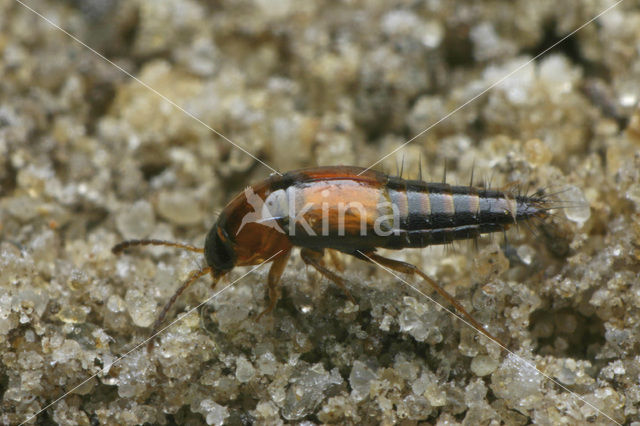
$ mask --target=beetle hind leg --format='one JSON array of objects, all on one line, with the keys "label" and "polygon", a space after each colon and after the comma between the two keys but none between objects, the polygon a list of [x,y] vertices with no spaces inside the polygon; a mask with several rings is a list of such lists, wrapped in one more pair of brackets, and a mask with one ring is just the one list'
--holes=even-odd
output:
[{"label": "beetle hind leg", "polygon": [[323,251],[318,251],[306,248],[302,248],[300,253],[301,257],[305,264],[313,267],[322,275],[332,281],[342,289],[348,298],[354,305],[357,304],[353,297],[346,287],[344,279],[326,267],[323,260]]},{"label": "beetle hind leg", "polygon": [[427,282],[439,294],[458,310],[462,316],[458,318],[464,318],[465,322],[473,328],[480,332],[499,345],[503,349],[507,349],[506,345],[486,330],[484,326],[474,319],[472,315],[451,295],[415,265],[408,263],[384,257],[372,252],[365,253],[358,250],[352,255],[367,262],[377,264],[385,269],[391,270],[410,275],[417,275]]}]

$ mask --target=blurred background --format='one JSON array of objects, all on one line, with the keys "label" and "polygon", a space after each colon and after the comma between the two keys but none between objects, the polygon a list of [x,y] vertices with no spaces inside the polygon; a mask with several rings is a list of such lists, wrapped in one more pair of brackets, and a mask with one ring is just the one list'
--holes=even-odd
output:
[{"label": "blurred background", "polygon": [[[0,1],[0,423],[77,424],[276,424],[289,423],[428,424],[629,423],[639,421],[640,279],[640,2],[625,0],[540,57],[536,57],[612,5],[613,1],[324,1],[66,0]],[[265,307],[265,270],[255,272],[164,333],[152,354],[141,348],[114,364],[117,358],[148,336],[157,312],[190,271],[204,264],[200,257],[165,248],[141,250],[116,258],[109,249],[123,238],[161,238],[203,245],[204,237],[231,196],[273,172],[319,165],[372,166],[393,174],[403,161],[405,177],[417,177],[420,160],[427,180],[441,181],[446,160],[448,183],[468,184],[472,167],[477,180],[560,192],[559,199],[580,208],[557,212],[549,226],[509,232],[507,249],[500,238],[482,240],[478,251],[463,243],[452,248],[404,251],[390,254],[423,267],[514,351],[566,387],[560,388],[512,355],[508,355],[386,272],[345,259],[347,285],[359,305],[352,305],[335,285],[314,275],[293,257],[283,279],[283,296],[274,312],[258,324],[253,319]],[[181,298],[170,318],[198,305],[213,294],[208,280],[204,278]],[[73,388],[73,393],[41,412],[47,405]],[[82,45],[53,25],[59,26],[92,49]]]}]

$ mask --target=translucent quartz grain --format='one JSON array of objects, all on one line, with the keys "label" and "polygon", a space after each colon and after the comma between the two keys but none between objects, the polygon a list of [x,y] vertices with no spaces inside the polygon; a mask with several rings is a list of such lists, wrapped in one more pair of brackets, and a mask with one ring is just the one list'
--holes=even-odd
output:
[{"label": "translucent quartz grain", "polygon": [[121,235],[128,239],[141,239],[149,236],[153,229],[155,224],[155,216],[151,204],[145,200],[138,200],[131,205],[123,208],[116,216],[116,225]]},{"label": "translucent quartz grain", "polygon": [[570,220],[582,226],[591,216],[591,209],[582,190],[576,186],[570,185],[561,192],[559,204],[564,204],[568,205],[564,209],[565,216]]}]

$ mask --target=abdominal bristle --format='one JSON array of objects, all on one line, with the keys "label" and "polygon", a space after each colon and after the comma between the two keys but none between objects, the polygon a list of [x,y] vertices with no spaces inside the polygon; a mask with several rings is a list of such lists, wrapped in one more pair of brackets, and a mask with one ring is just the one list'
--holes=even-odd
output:
[{"label": "abdominal bristle", "polygon": [[542,187],[530,192],[530,183],[525,187],[519,184],[509,190],[510,196],[515,197],[516,200],[524,202],[533,206],[538,210],[551,213],[554,210],[559,210],[575,208],[582,208],[588,205],[588,203],[572,202],[561,197],[562,194],[572,189],[568,187],[551,192],[550,187]]},{"label": "abdominal bristle", "polygon": [[552,189],[548,187],[536,189],[532,192],[527,191],[521,196],[523,201],[535,207],[539,214],[533,215],[523,222],[536,240],[542,240],[548,251],[559,258],[563,258],[567,256],[570,250],[570,222],[566,216],[557,214],[558,211],[575,208],[583,208],[589,204],[564,199],[562,195],[572,188],[566,187],[559,189]]}]

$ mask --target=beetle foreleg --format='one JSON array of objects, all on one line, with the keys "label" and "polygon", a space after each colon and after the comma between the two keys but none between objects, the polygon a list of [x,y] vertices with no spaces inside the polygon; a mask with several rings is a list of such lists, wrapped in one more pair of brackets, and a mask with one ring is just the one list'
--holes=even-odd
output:
[{"label": "beetle foreleg", "polygon": [[278,285],[290,255],[290,251],[287,251],[276,258],[273,262],[268,275],[268,286],[269,304],[266,309],[261,312],[256,318],[255,321],[259,321],[262,316],[272,311],[275,307],[280,296],[280,293]]}]

